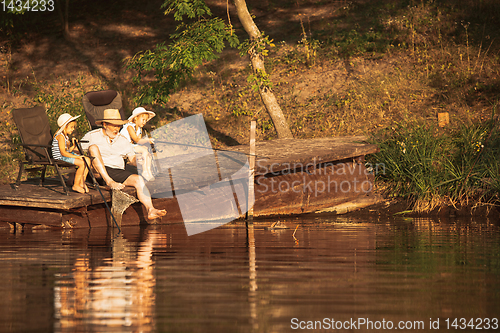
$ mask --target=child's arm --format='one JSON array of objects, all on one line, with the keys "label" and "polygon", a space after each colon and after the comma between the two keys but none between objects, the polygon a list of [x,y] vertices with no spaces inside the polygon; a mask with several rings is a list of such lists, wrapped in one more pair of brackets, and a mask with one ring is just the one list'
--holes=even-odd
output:
[{"label": "child's arm", "polygon": [[77,153],[79,152],[77,146],[77,140],[76,138],[72,138],[71,140],[71,144],[68,150],[70,151],[68,152],[77,152]]},{"label": "child's arm", "polygon": [[143,145],[148,144],[154,144],[154,140],[153,138],[149,138],[145,137],[147,138],[141,138],[138,143],[139,144]]},{"label": "child's arm", "polygon": [[138,136],[134,130],[133,126],[129,126],[128,125],[127,130],[129,134],[131,139],[132,139],[133,143],[138,143],[141,138]]},{"label": "child's arm", "polygon": [[65,140],[63,135],[58,135],[56,138],[58,142],[60,152],[62,156],[75,158],[76,156],[72,154],[66,150]]}]

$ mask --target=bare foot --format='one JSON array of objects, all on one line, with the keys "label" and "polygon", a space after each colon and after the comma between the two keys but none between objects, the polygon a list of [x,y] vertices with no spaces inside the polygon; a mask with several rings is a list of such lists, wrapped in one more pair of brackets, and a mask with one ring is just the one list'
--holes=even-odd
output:
[{"label": "bare foot", "polygon": [[75,191],[79,193],[83,193],[81,194],[85,193],[85,189],[83,187],[75,185],[74,186],[73,184],[72,189]]},{"label": "bare foot", "polygon": [[160,210],[153,208],[148,211],[148,219],[150,220],[154,219],[159,218],[166,215],[167,211],[165,210]]},{"label": "bare foot", "polygon": [[113,181],[106,184],[113,190],[120,190],[124,188],[125,186],[124,184],[115,182],[116,181]]},{"label": "bare foot", "polygon": [[83,181],[80,186],[80,187],[84,189],[84,193],[88,193],[89,191],[89,190],[85,182]]}]

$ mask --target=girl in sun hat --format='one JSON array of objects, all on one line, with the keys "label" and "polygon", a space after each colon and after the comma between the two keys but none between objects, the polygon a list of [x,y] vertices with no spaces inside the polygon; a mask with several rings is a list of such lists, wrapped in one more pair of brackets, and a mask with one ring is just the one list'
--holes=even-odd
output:
[{"label": "girl in sun hat", "polygon": [[64,114],[60,115],[57,121],[59,128],[56,132],[52,142],[52,155],[54,159],[61,160],[75,165],[78,167],[75,175],[74,184],[72,188],[75,192],[84,193],[90,192],[88,188],[85,184],[85,181],[88,171],[85,165],[85,158],[89,164],[91,160],[74,152],[78,150],[74,141],[70,141],[69,137],[74,131],[76,127],[76,119],[80,117],[80,115],[74,117],[67,113]]},{"label": "girl in sun hat", "polygon": [[134,144],[151,143],[153,139],[142,139],[142,130],[145,124],[155,116],[155,112],[149,111],[142,107],[138,107],[133,110],[132,115],[128,118],[128,122],[122,127],[121,133]]},{"label": "girl in sun hat", "polygon": [[134,145],[134,151],[139,154],[140,154],[144,163],[142,172],[142,176],[148,181],[153,179],[153,175],[151,169],[151,164],[152,158],[146,145],[144,144],[153,144],[154,140],[151,138],[143,138],[143,132],[142,130],[145,124],[155,116],[155,112],[149,111],[142,107],[138,107],[133,110],[132,115],[128,119],[128,123],[125,124],[120,132],[124,136]]}]

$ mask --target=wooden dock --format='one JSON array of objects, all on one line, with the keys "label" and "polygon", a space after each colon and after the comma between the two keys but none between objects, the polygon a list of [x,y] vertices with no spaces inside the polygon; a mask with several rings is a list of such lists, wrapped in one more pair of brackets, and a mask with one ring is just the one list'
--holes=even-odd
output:
[{"label": "wooden dock", "polygon": [[[372,192],[374,177],[365,167],[364,159],[366,155],[378,152],[377,145],[363,143],[364,137],[343,137],[339,138],[305,139],[299,140],[275,140],[256,143],[256,155],[254,188],[255,198],[253,213],[255,217],[292,215],[317,212],[343,213],[376,203],[380,199]],[[36,179],[23,182],[16,191],[12,185],[0,185],[0,221],[13,224],[44,225],[52,227],[75,228],[110,226],[111,222],[103,200],[99,192],[93,189],[87,194],[72,192],[68,195],[64,194],[62,186],[57,182],[48,178],[44,186],[39,186]],[[145,210],[140,202],[133,204],[123,213],[121,225],[136,225],[154,223],[182,222],[183,218],[177,196],[224,180],[226,175],[220,173],[215,176],[199,165],[209,165],[198,160],[196,164],[190,163],[187,158],[185,163],[179,163],[171,168],[177,168],[176,187],[172,186],[172,173],[164,172],[163,179],[147,185],[152,194],[155,207],[168,210],[168,214],[160,220],[147,221]],[[234,152],[248,154],[249,146],[237,146],[230,149]],[[105,187],[101,187],[105,200],[111,203],[111,191]],[[231,186],[240,192],[248,189],[242,184],[231,182]],[[135,188],[126,187],[123,191],[135,197]],[[207,209],[194,200],[192,204],[193,209]],[[233,200],[232,196],[226,197],[222,195],[220,201]],[[224,158],[224,152],[217,152],[219,161]],[[214,155],[206,155],[207,159]]]}]

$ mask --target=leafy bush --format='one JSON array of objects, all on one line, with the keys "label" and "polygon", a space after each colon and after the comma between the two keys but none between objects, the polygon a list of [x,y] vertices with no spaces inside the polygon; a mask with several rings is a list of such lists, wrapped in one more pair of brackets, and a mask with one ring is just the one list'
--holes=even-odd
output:
[{"label": "leafy bush", "polygon": [[46,82],[35,82],[34,89],[36,93],[33,99],[34,104],[39,104],[44,105],[50,122],[52,133],[58,130],[57,121],[58,117],[64,113],[68,113],[73,116],[82,115],[77,120],[77,126],[74,136],[81,136],[89,130],[90,130],[83,107],[82,100],[84,93],[95,90],[102,90],[106,88],[100,83],[94,84],[90,86],[83,76],[78,76],[73,80],[65,78],[60,78],[58,84],[50,84]]},{"label": "leafy bush", "polygon": [[236,46],[239,40],[231,27],[226,25],[222,19],[216,18],[208,19],[203,16],[211,16],[211,11],[203,2],[197,0],[192,2],[172,0],[166,0],[163,7],[167,8],[166,14],[173,12],[175,20],[182,21],[185,15],[189,19],[197,19],[189,24],[181,23],[177,26],[177,32],[170,36],[171,42],[157,44],[153,49],[140,52],[127,62],[127,70],[135,70],[134,84],[139,88],[135,101],[139,104],[167,103],[170,95],[177,90],[182,83],[193,77],[194,70],[205,62],[214,60],[223,49],[226,41],[232,46]]}]

